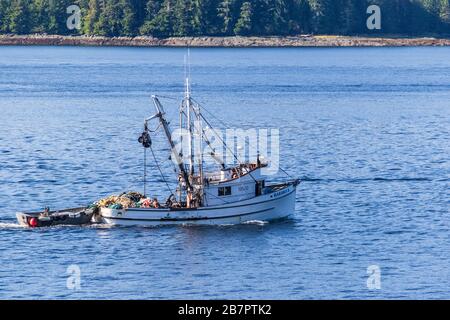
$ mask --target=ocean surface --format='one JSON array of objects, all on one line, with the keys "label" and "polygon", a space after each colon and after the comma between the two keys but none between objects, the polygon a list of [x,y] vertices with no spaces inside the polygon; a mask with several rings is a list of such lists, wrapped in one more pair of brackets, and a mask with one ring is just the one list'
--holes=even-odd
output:
[{"label": "ocean surface", "polygon": [[[290,174],[303,180],[297,192],[296,211],[291,219],[275,223],[209,227],[114,227],[102,225],[24,229],[16,224],[15,211],[40,209],[47,205],[54,209],[88,204],[103,196],[128,190],[142,191],[142,148],[137,142],[145,117],[154,114],[150,96],[155,93],[178,99],[182,97],[185,49],[166,48],[0,47],[0,298],[39,299],[222,299],[375,299],[450,298],[450,48],[336,48],[270,49],[191,49],[192,94],[216,116],[233,128],[276,128],[280,130],[280,165]],[[150,161],[148,190],[150,194],[161,198],[168,195],[155,166]],[[172,177],[163,140],[156,138],[155,147],[168,177]],[[380,289],[368,285],[368,268],[380,268]],[[166,100],[168,118],[176,120],[178,101]],[[71,271],[74,266],[80,270],[80,286],[70,287]],[[284,179],[281,173],[274,180]]]}]

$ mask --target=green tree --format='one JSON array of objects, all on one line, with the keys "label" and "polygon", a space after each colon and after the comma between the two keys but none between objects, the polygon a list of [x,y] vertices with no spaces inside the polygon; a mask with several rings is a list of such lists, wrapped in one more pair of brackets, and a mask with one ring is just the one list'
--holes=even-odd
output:
[{"label": "green tree", "polygon": [[7,16],[9,5],[8,7],[9,1],[10,0],[0,0],[0,33],[6,33],[8,30],[8,16]]},{"label": "green tree", "polygon": [[250,2],[244,2],[241,7],[240,14],[239,18],[234,28],[234,33],[237,35],[249,35],[251,34],[252,26],[252,6]]},{"label": "green tree", "polygon": [[177,23],[173,26],[173,36],[183,36],[188,35],[195,36],[200,34],[201,29],[201,25],[200,21],[201,17],[201,8],[198,0],[177,0],[174,7],[174,13],[175,19]]},{"label": "green tree", "polygon": [[93,25],[93,34],[103,36],[107,36],[108,34],[108,18],[105,13],[106,7],[106,1],[108,0],[98,0],[98,8],[97,19],[95,19],[95,21]]},{"label": "green tree", "polygon": [[311,32],[311,20],[312,14],[310,5],[308,0],[294,0],[289,4],[288,11],[290,15],[289,24],[289,29],[291,34],[307,33]]},{"label": "green tree", "polygon": [[71,31],[67,27],[67,17],[68,19],[67,8],[74,3],[73,1],[67,0],[48,0],[48,16],[47,20],[48,22],[47,27],[48,33],[55,34],[67,34]]},{"label": "green tree", "polygon": [[161,0],[150,0],[146,2],[145,12],[145,16],[143,25],[140,28],[140,34],[143,35],[152,35],[155,28],[155,20],[157,17],[160,10],[161,10],[162,2]]},{"label": "green tree", "polygon": [[239,16],[239,10],[238,1],[234,0],[223,0],[219,5],[217,9],[218,24],[219,32],[225,35],[231,35],[233,32],[233,27],[236,22],[237,16]]},{"label": "green tree", "polygon": [[366,12],[368,5],[365,0],[341,0],[340,4],[339,19],[339,23],[338,32],[342,34],[354,34],[363,33],[367,32],[366,23],[367,15],[366,17]]},{"label": "green tree", "polygon": [[440,18],[444,23],[449,24],[450,22],[450,0],[441,0],[440,3]]},{"label": "green tree", "polygon": [[[219,35],[293,35],[303,33],[354,35],[370,33],[415,35],[434,34],[450,35],[450,0],[66,0],[0,0],[0,32],[20,34],[32,33],[65,34],[73,33],[78,34],[113,36],[133,36],[140,34],[160,37],[177,36]],[[370,31],[366,28],[367,8],[371,4],[380,5],[382,12],[382,29]],[[82,31],[69,30],[66,24],[69,16],[66,10],[72,4],[80,5],[82,13]]]},{"label": "green tree", "polygon": [[338,33],[339,23],[339,16],[340,6],[339,2],[332,0],[310,0],[310,4],[313,12],[312,23],[312,28],[315,33],[329,34]]},{"label": "green tree", "polygon": [[11,5],[9,9],[7,17],[8,29],[9,32],[17,34],[28,34],[31,30],[31,16],[28,4],[28,1],[24,0],[12,0]]},{"label": "green tree", "polygon": [[174,16],[172,11],[174,7],[174,0],[164,0],[155,18],[148,22],[148,26],[145,31],[141,29],[141,32],[144,31],[144,34],[150,34],[157,37],[167,37],[173,35]]},{"label": "green tree", "polygon": [[32,18],[32,32],[39,33],[44,33],[48,32],[48,25],[49,13],[48,15],[49,5],[48,0],[36,0],[31,3],[30,7]]},{"label": "green tree", "polygon": [[123,8],[122,3],[116,0],[100,0],[99,4],[100,12],[98,19],[94,25],[94,34],[104,36],[117,36],[121,35],[123,29],[122,28]]},{"label": "green tree", "polygon": [[289,1],[283,0],[273,0],[271,7],[271,12],[272,18],[270,23],[269,21],[269,26],[266,30],[269,34],[280,35],[286,35],[290,33],[290,28],[289,30],[290,25],[289,23],[290,19],[289,10]]},{"label": "green tree", "polygon": [[430,14],[428,19],[428,28],[432,31],[439,29],[440,23],[438,17],[440,17],[441,11],[441,0],[423,0],[423,4],[424,6]]},{"label": "green tree", "polygon": [[121,21],[121,29],[119,32],[120,34],[128,36],[133,36],[137,34],[138,28],[138,17],[137,13],[136,8],[132,3],[130,0],[121,0],[120,4],[123,15]]},{"label": "green tree", "polygon": [[423,4],[416,1],[402,0],[372,0],[371,4],[374,4],[380,6],[382,14],[382,23],[381,30],[376,32],[390,35],[391,34],[397,34],[401,33],[406,34],[414,34],[419,33],[423,30],[425,25],[429,24],[430,16],[424,9]]},{"label": "green tree", "polygon": [[95,33],[95,26],[98,21],[100,13],[100,7],[99,0],[89,0],[89,3],[87,11],[85,15],[83,26],[83,33],[86,34],[91,35]]},{"label": "green tree", "polygon": [[199,2],[201,15],[200,18],[200,33],[204,35],[219,35],[221,32],[221,25],[220,27],[221,20],[218,14],[218,8],[221,2],[220,0],[203,0]]},{"label": "green tree", "polygon": [[289,26],[289,21],[290,17],[289,12],[289,1],[285,0],[257,0],[252,3],[254,17],[258,17],[257,19],[253,19],[253,29],[255,34],[262,35],[285,35],[290,33]]}]

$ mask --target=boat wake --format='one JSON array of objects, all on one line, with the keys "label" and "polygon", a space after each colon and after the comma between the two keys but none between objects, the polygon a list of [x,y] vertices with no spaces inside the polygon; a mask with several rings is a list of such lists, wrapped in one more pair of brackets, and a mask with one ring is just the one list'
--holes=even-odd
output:
[{"label": "boat wake", "polygon": [[[108,229],[114,227],[113,225],[100,223],[87,223],[89,224],[77,225],[64,225],[64,224],[52,226],[51,226],[46,227],[50,229],[63,228],[78,228],[83,227],[83,228],[104,229]],[[20,225],[19,223],[9,222],[0,222],[0,230],[3,229],[31,229],[31,228],[24,226]]]},{"label": "boat wake", "polygon": [[254,220],[249,220],[251,221],[247,221],[242,224],[250,225],[248,224],[253,225],[260,225],[260,226],[269,224],[269,222],[268,221]]},{"label": "boat wake", "polygon": [[23,228],[22,226],[17,223],[0,222],[0,229],[6,229],[19,228]]}]

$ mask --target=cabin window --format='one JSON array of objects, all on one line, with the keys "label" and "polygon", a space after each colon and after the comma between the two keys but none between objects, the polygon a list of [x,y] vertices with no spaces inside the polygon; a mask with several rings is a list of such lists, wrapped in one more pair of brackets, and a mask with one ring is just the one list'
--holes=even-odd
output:
[{"label": "cabin window", "polygon": [[264,180],[262,181],[258,181],[255,185],[255,192],[256,196],[258,196],[262,194],[264,187]]},{"label": "cabin window", "polygon": [[231,195],[231,186],[227,186],[229,187],[219,187],[218,190],[218,196],[226,196]]}]

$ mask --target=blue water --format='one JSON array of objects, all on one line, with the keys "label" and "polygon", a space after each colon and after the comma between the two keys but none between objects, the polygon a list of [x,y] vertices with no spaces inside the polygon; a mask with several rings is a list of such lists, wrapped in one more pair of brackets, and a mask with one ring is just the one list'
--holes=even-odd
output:
[{"label": "blue water", "polygon": [[[450,228],[449,224],[450,184],[450,48],[252,49],[195,49],[191,51],[194,96],[212,112],[234,127],[279,128],[281,135],[281,164],[290,174],[303,179],[297,194],[296,211],[291,220],[263,225],[207,227],[126,228],[102,226],[25,229],[16,226],[15,215],[16,210],[69,207],[86,204],[108,194],[125,190],[142,190],[142,150],[135,140],[142,130],[143,119],[154,112],[149,100],[152,92],[179,98],[183,89],[183,49],[26,47],[0,47],[0,298],[62,298],[66,299],[239,298],[299,299],[360,298],[448,298],[450,291]],[[73,291],[66,286],[68,265],[79,265],[81,272],[81,288]],[[375,264],[381,269],[381,290],[367,289],[367,268]],[[166,194],[155,167],[151,165],[149,189],[152,195],[162,197]],[[166,106],[169,118],[175,119],[177,104],[169,100]],[[160,137],[154,142],[162,151],[158,156],[162,162],[167,155]],[[171,164],[164,160],[164,169],[169,169]]]}]

